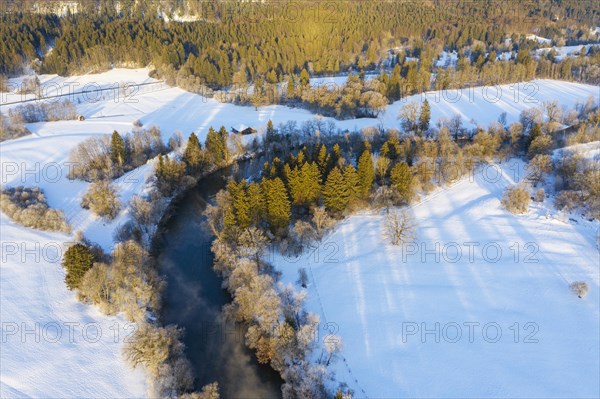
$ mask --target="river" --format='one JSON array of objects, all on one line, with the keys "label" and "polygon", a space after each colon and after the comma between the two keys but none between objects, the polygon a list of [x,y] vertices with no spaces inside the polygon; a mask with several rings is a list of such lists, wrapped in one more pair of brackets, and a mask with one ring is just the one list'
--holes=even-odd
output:
[{"label": "river", "polygon": [[213,237],[206,227],[205,219],[202,214],[208,202],[212,201],[216,193],[226,185],[225,178],[232,173],[248,178],[257,174],[262,168],[261,158],[240,162],[237,168],[231,167],[215,173],[201,180],[196,188],[192,189],[179,200],[170,219],[162,227],[162,237],[156,248],[157,259],[160,273],[166,278],[167,284],[163,297],[162,321],[165,325],[175,324],[185,329],[184,342],[186,346],[186,355],[193,365],[196,390],[213,381],[218,381],[222,398],[280,398],[282,381],[278,373],[268,366],[257,363],[253,354],[244,344],[244,327],[223,320],[222,306],[231,302],[231,297],[227,291],[221,288],[222,279],[212,270],[213,259],[210,247]]}]

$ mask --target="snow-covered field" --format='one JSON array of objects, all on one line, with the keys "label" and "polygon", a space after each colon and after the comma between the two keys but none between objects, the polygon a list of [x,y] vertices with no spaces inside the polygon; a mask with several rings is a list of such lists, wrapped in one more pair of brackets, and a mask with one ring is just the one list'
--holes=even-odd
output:
[{"label": "snow-covered field", "polygon": [[2,240],[0,275],[0,317],[2,329],[0,380],[0,398],[70,398],[75,397],[98,398],[137,398],[146,396],[145,376],[142,370],[132,370],[121,358],[121,348],[126,338],[135,330],[123,317],[106,317],[93,307],[79,303],[72,292],[67,290],[64,283],[64,271],[60,264],[65,242],[72,240],[68,236],[58,233],[50,233],[27,229],[15,224],[5,214],[0,214],[0,221]]},{"label": "snow-covered field", "polygon": [[[599,263],[598,240],[599,224],[580,220],[578,224],[545,217],[550,204],[534,204],[526,215],[515,216],[502,209],[500,201],[504,188],[523,175],[522,163],[513,161],[508,164],[491,165],[480,173],[434,193],[409,209],[418,225],[415,244],[395,248],[382,238],[384,215],[364,214],[353,216],[344,221],[314,250],[299,258],[289,259],[276,255],[273,261],[287,282],[295,283],[300,266],[306,268],[309,276],[307,308],[321,316],[320,340],[331,339],[327,334],[340,335],[344,348],[333,364],[337,379],[355,391],[355,397],[396,398],[400,397],[423,398],[596,398],[600,396]],[[591,290],[584,300],[569,291],[569,283],[586,280]]]},{"label": "snow-covered field", "polygon": [[[23,396],[38,397],[80,396],[85,397],[138,397],[144,395],[144,376],[126,366],[120,354],[124,333],[122,319],[101,315],[92,308],[78,303],[64,285],[60,260],[45,253],[57,246],[44,247],[48,243],[62,244],[70,238],[58,233],[41,233],[14,224],[3,214],[0,223],[2,234],[2,262],[0,266],[0,317],[2,321],[1,397]],[[186,137],[194,130],[203,141],[209,127],[247,125],[262,131],[270,118],[276,125],[293,119],[300,123],[316,117],[306,110],[277,106],[254,108],[225,104],[161,84],[148,77],[148,70],[115,69],[101,74],[64,78],[46,75],[39,77],[47,95],[66,94],[69,89],[75,92],[112,87],[121,83],[154,83],[129,96],[114,98],[114,91],[106,91],[103,99],[92,94],[77,94],[73,98],[79,112],[86,120],[27,124],[32,135],[0,143],[1,186],[36,185],[44,189],[50,206],[62,210],[75,231],[79,230],[106,250],[111,250],[114,230],[127,216],[126,209],[110,224],[80,208],[80,201],[87,189],[88,183],[67,180],[69,150],[88,137],[110,134],[114,129],[123,134],[131,130],[133,122],[139,119],[147,127],[155,125],[161,128],[165,140],[178,129]],[[485,127],[503,112],[507,112],[509,123],[517,119],[522,110],[556,98],[563,105],[569,107],[585,102],[588,96],[598,97],[600,87],[540,79],[520,88],[518,100],[509,86],[499,86],[501,97],[495,102],[497,90],[477,88],[460,92],[436,93],[426,93],[432,108],[432,120],[461,114],[467,126],[472,119]],[[152,173],[152,164],[148,164],[120,178],[116,183],[123,205],[133,196],[147,189],[146,180]],[[400,127],[397,116],[406,100],[393,103],[381,118],[334,121],[339,128],[352,130],[370,126]],[[21,342],[22,330],[50,322],[62,325],[62,338],[55,343],[45,336],[39,344],[26,335],[26,343]],[[72,322],[85,326],[89,323],[98,323],[103,335],[98,343],[76,338],[73,344],[64,323]],[[3,114],[16,105],[5,104],[21,100],[21,95],[0,93],[0,104]],[[368,359],[359,351],[353,352],[356,370],[382,363],[364,363]],[[374,320],[381,308],[367,315],[363,306],[350,312]],[[450,203],[457,213],[469,206],[459,198]],[[56,379],[56,368],[70,370],[68,377]],[[113,323],[119,323],[120,338],[114,341]],[[364,254],[370,251],[362,244],[354,249]],[[13,335],[10,323],[17,323],[19,329]],[[48,335],[53,331],[51,326],[39,332]],[[36,254],[40,257],[39,263],[28,260]],[[421,101],[423,96],[413,96],[410,100]],[[365,243],[376,244],[367,237]]]}]

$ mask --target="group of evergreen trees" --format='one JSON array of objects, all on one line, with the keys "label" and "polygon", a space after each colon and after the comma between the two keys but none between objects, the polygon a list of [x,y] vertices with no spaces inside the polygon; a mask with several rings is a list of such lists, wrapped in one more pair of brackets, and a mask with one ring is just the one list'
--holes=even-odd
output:
[{"label": "group of evergreen trees", "polygon": [[[331,216],[339,217],[352,210],[370,203],[375,187],[376,168],[375,157],[369,142],[364,142],[357,153],[349,152],[343,153],[339,143],[329,147],[322,143],[309,147],[305,146],[295,155],[290,153],[283,162],[279,157],[274,157],[271,162],[265,162],[260,182],[230,181],[227,187],[223,218],[225,233],[251,227],[268,228],[272,233],[287,234],[287,228],[293,218],[301,218],[323,205]],[[409,203],[414,197],[413,171],[407,162],[410,157],[410,151],[405,151],[405,145],[400,143],[396,135],[392,135],[381,147],[381,151],[377,155],[377,163],[384,158],[388,161],[379,185],[390,186],[394,194],[393,203]]]},{"label": "group of evergreen trees", "polygon": [[[185,75],[198,77],[206,86],[219,87],[253,81],[259,76],[271,83],[283,81],[287,75],[299,74],[305,68],[316,74],[337,73],[351,66],[357,69],[371,69],[387,56],[388,49],[404,44],[410,40],[442,43],[448,49],[460,49],[477,41],[489,45],[496,45],[512,32],[526,30],[531,26],[554,26],[553,33],[573,22],[591,25],[593,21],[593,0],[565,0],[553,5],[552,10],[527,2],[506,4],[499,0],[420,3],[416,2],[345,2],[305,1],[294,3],[292,8],[281,2],[233,2],[229,1],[189,3],[183,6],[178,0],[155,2],[117,2],[112,0],[81,1],[79,12],[61,17],[31,12],[32,2],[0,15],[0,73],[19,74],[28,63],[36,58],[42,59],[41,71],[62,74],[95,70],[123,64],[154,65],[165,71],[181,71]],[[182,23],[164,20],[161,15],[176,8],[197,14],[198,21]],[[427,53],[418,42],[410,56],[427,59]],[[427,61],[415,81],[424,82],[425,74],[431,64]],[[494,24],[490,25],[487,20],[491,9],[506,11],[493,14]],[[555,13],[563,14],[559,21],[551,21]],[[49,43],[54,45],[49,53]]]},{"label": "group of evergreen trees", "polygon": [[229,164],[232,160],[235,150],[230,148],[229,133],[225,127],[222,125],[218,132],[210,126],[205,142],[204,149],[195,132],[191,133],[180,159],[176,153],[174,156],[159,154],[157,163],[155,169],[155,175],[158,189],[161,194],[169,196],[179,189],[182,182],[184,187],[192,182],[190,179],[194,179],[202,175],[202,173],[214,168]]}]

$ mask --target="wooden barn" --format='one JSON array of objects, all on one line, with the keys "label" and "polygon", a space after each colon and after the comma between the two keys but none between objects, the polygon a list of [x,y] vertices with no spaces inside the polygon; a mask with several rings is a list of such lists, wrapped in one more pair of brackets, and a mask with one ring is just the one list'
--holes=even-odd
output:
[{"label": "wooden barn", "polygon": [[253,127],[249,127],[242,125],[237,128],[233,127],[231,129],[231,133],[245,135],[253,134],[257,132],[256,129],[251,128]]}]

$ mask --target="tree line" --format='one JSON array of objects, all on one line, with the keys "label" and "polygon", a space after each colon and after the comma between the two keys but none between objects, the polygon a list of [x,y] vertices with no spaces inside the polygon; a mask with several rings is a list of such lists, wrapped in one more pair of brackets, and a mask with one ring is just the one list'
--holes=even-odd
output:
[{"label": "tree line", "polygon": [[[460,49],[475,42],[496,46],[512,33],[526,31],[529,27],[552,26],[561,31],[575,21],[583,26],[593,24],[593,0],[567,0],[555,3],[550,7],[537,7],[534,3],[512,2],[508,4],[494,0],[479,2],[460,0],[453,2],[437,1],[425,3],[299,1],[294,3],[294,15],[278,2],[243,2],[221,1],[182,4],[179,0],[155,2],[118,2],[111,0],[93,1],[80,1],[79,11],[59,18],[55,15],[29,12],[27,6],[21,6],[12,11],[10,3],[0,17],[0,74],[19,74],[32,60],[41,59],[39,70],[45,73],[69,74],[102,70],[114,65],[154,65],[164,72],[179,71],[184,75],[198,78],[201,83],[211,87],[220,87],[252,81],[259,77],[272,82],[283,81],[285,76],[300,73],[303,67],[315,74],[334,74],[352,67],[359,69],[372,69],[387,57],[388,49],[411,44],[411,56],[423,57],[423,42],[440,43],[448,49]],[[165,20],[164,15],[177,10],[196,14],[199,20],[185,23]],[[565,33],[581,38],[582,30]],[[495,23],[490,25],[485,21],[492,17]],[[559,20],[552,20],[555,14],[562,16]]]}]

